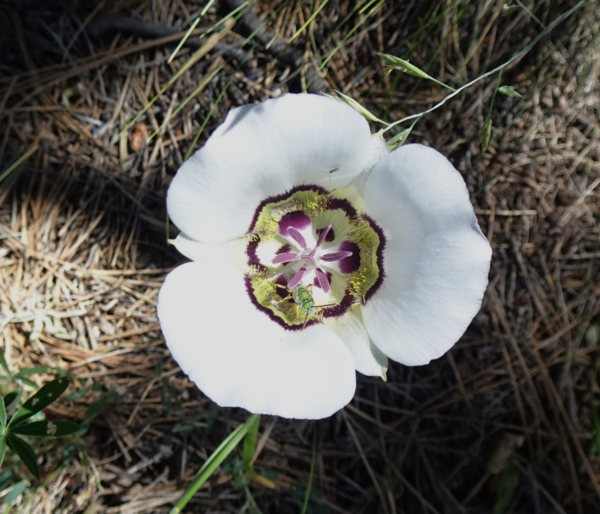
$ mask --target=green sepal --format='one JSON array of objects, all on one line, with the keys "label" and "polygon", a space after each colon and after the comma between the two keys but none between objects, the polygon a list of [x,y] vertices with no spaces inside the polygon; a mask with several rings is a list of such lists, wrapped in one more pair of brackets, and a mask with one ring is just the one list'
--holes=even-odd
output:
[{"label": "green sepal", "polygon": [[53,421],[46,421],[48,420],[19,425],[10,431],[13,433],[29,436],[52,437],[58,437],[72,434],[78,432],[81,428],[80,426],[70,421],[61,420]]},{"label": "green sepal", "polygon": [[37,463],[37,457],[30,445],[21,439],[11,434],[6,437],[9,448],[16,453],[35,478],[39,480],[39,469]]},{"label": "green sepal", "polygon": [[498,92],[499,92],[504,95],[512,97],[522,97],[522,95],[515,90],[513,86],[506,85],[498,88]]},{"label": "green sepal", "polygon": [[485,120],[482,128],[481,135],[481,147],[483,153],[487,150],[491,136],[492,124],[492,118],[488,115]]},{"label": "green sepal", "polygon": [[406,129],[401,132],[392,138],[387,142],[388,148],[390,152],[395,150],[403,145],[406,141],[412,130],[412,126],[411,128]]},{"label": "green sepal", "polygon": [[3,433],[1,436],[0,434],[0,468],[2,465],[6,450],[6,437]]},{"label": "green sepal", "polygon": [[65,376],[52,381],[40,388],[38,392],[28,399],[11,420],[8,426],[14,427],[22,423],[51,404],[62,395],[69,385],[69,381]]}]

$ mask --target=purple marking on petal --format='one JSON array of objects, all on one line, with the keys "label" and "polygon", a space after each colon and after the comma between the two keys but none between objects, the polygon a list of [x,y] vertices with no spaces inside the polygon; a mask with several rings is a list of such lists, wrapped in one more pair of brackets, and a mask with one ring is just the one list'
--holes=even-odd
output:
[{"label": "purple marking on petal", "polygon": [[[246,275],[244,279],[247,293],[251,302],[257,309],[265,314],[274,322],[287,331],[300,331],[309,326],[314,325],[319,323],[319,320],[315,318],[309,319],[305,326],[299,324],[290,326],[285,322],[271,310],[261,305],[257,300],[254,294],[251,279]],[[276,288],[282,291],[277,293],[283,298],[290,295],[287,291],[281,288]],[[282,285],[286,285],[284,277]],[[276,283],[280,283],[280,279],[278,278]]]},{"label": "purple marking on petal", "polygon": [[291,248],[291,246],[287,244],[285,244],[275,252],[276,255],[280,255],[281,254],[290,252]]},{"label": "purple marking on petal", "polygon": [[354,298],[347,289],[345,293],[343,298],[339,304],[330,307],[322,308],[322,317],[325,318],[334,317],[338,317],[343,315],[350,309],[354,302]]},{"label": "purple marking on petal", "polygon": [[341,271],[346,274],[351,273],[357,270],[360,266],[360,251],[358,246],[355,242],[345,241],[340,245],[340,252],[346,252],[351,254],[339,261],[339,266]]},{"label": "purple marking on petal", "polygon": [[276,203],[287,199],[295,193],[301,191],[311,191],[323,195],[327,195],[331,192],[318,185],[300,185],[302,186],[297,186],[289,190],[282,194],[269,197],[262,201],[257,207],[255,211],[249,228],[247,233],[252,233],[255,227],[262,209],[269,203]]},{"label": "purple marking on petal", "polygon": [[297,260],[299,256],[295,253],[282,253],[284,254],[280,254],[276,255],[276,257],[272,259],[272,263],[275,264],[291,262]]},{"label": "purple marking on petal", "polygon": [[382,228],[371,217],[364,215],[361,217],[368,222],[373,230],[376,232],[379,237],[379,244],[376,251],[377,259],[377,265],[379,269],[379,275],[375,283],[366,293],[363,302],[363,304],[369,300],[379,288],[383,282],[385,277],[384,262],[384,251],[386,243],[386,237]]},{"label": "purple marking on petal", "polygon": [[305,265],[300,268],[288,283],[288,288],[291,289],[295,288],[301,281],[303,277],[307,270],[307,266]]},{"label": "purple marking on petal", "polygon": [[326,294],[330,291],[330,286],[329,281],[327,277],[324,272],[319,269],[315,269],[315,273],[320,286]]},{"label": "purple marking on petal", "polygon": [[288,286],[288,282],[284,275],[280,274],[275,281],[276,285],[284,286],[282,287],[276,287],[276,291],[278,295],[282,298],[285,298],[289,296]]},{"label": "purple marking on petal", "polygon": [[306,249],[307,247],[306,241],[304,237],[302,235],[297,229],[291,226],[287,228],[287,233],[301,248]]},{"label": "purple marking on petal", "polygon": [[310,254],[302,255],[301,258],[309,261],[312,265],[316,266],[317,264],[315,258],[314,260],[314,256],[316,252],[316,248],[309,253]]},{"label": "purple marking on petal", "polygon": [[335,252],[322,255],[320,258],[326,262],[331,262],[338,261],[342,259],[344,259],[353,255],[353,251],[337,251],[339,252]]},{"label": "purple marking on petal", "polygon": [[310,217],[301,211],[295,211],[284,215],[279,223],[279,231],[281,235],[286,236],[288,235],[289,228],[293,228],[297,230],[301,230],[309,226],[311,223]]},{"label": "purple marking on petal", "polygon": [[333,227],[331,224],[328,226],[320,232],[318,236],[318,240],[316,246],[319,247],[326,239]]},{"label": "purple marking on petal", "polygon": [[327,209],[332,210],[339,209],[343,211],[348,218],[356,217],[358,213],[348,200],[341,198],[332,198],[328,200]]}]

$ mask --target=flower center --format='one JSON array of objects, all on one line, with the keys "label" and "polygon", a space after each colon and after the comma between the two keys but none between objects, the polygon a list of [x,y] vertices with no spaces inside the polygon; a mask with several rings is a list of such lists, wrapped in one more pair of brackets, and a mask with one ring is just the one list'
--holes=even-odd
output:
[{"label": "flower center", "polygon": [[249,234],[247,254],[251,270],[246,277],[247,289],[254,304],[286,329],[301,329],[324,318],[341,316],[357,306],[366,302],[383,279],[383,232],[368,216],[359,214],[349,201],[316,186],[304,186],[279,197],[269,199],[261,203],[257,210]]}]

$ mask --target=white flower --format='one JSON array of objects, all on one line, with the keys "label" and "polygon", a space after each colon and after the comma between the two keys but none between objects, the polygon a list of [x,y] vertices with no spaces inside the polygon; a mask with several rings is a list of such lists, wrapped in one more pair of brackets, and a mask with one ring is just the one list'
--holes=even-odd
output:
[{"label": "white flower", "polygon": [[444,354],[460,338],[480,307],[487,282],[491,248],[479,229],[462,176],[441,153],[422,145],[407,145],[389,154],[381,136],[371,135],[366,120],[349,106],[318,95],[290,95],[234,109],[201,149],[180,168],[168,192],[168,215],[183,232],[173,244],[192,261],[169,273],[159,295],[158,313],[166,341],[175,359],[202,391],[221,406],[239,406],[254,412],[294,418],[321,418],[330,415],[351,401],[355,390],[355,371],[385,378],[387,357],[407,365],[422,365]]}]

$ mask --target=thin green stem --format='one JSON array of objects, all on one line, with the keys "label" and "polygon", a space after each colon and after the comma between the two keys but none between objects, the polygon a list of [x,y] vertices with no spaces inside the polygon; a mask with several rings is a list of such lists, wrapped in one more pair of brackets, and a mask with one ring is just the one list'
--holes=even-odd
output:
[{"label": "thin green stem", "polygon": [[421,117],[437,109],[469,87],[486,78],[502,70],[527,53],[543,38],[569,17],[576,11],[585,4],[587,0],[580,0],[577,4],[561,16],[544,31],[540,34],[529,44],[503,64],[482,75],[457,89],[452,93],[448,95],[440,102],[424,112],[408,116],[390,124],[383,132],[386,132],[397,125],[410,120]]},{"label": "thin green stem", "polygon": [[523,10],[537,23],[543,28],[545,29],[546,28],[544,24],[523,4],[520,0],[515,0],[516,2],[521,8]]},{"label": "thin green stem", "polygon": [[36,145],[30,149],[22,156],[4,171],[0,176],[0,183],[6,178],[17,168],[31,156],[34,152],[38,150],[39,146]]},{"label": "thin green stem", "polygon": [[171,510],[169,514],[180,514],[187,504],[198,490],[208,479],[223,462],[241,441],[260,415],[252,414],[248,418],[244,424],[238,426],[221,444],[206,461],[200,469],[192,482],[178,502]]},{"label": "thin green stem", "polygon": [[317,425],[315,422],[314,426],[313,437],[313,443],[312,452],[311,463],[308,482],[306,490],[302,509],[301,514],[306,514],[309,502],[314,472],[316,457],[317,430]]},{"label": "thin green stem", "polygon": [[329,1],[330,0],[325,0],[319,7],[309,18],[297,31],[288,42],[288,44],[291,44],[306,28],[315,18],[319,13],[326,5]]},{"label": "thin green stem", "polygon": [[184,36],[178,44],[166,63],[170,64],[178,53],[189,37],[192,31],[195,29],[201,18],[202,14],[196,18],[193,23]]},{"label": "thin green stem", "polygon": [[[130,130],[142,115],[146,113],[159,98],[177,81],[179,77],[189,69],[202,57],[206,54],[207,50],[211,45],[213,40],[209,39],[204,45],[194,52],[190,59],[183,65],[167,83],[125,126],[108,144],[108,148],[112,147],[118,141],[122,134]],[[239,13],[249,2],[245,2],[220,20],[212,27],[199,36],[204,37],[231,18]],[[229,28],[225,27],[221,33],[226,32]],[[217,35],[217,40],[220,38]]]},{"label": "thin green stem", "polygon": [[220,93],[216,100],[213,104],[209,112],[205,118],[199,130],[195,136],[185,156],[184,160],[186,160],[190,157],[199,138],[211,117],[214,111],[228,89],[232,82],[234,77],[231,77],[226,85]]},{"label": "thin green stem", "polygon": [[494,91],[490,105],[489,110],[488,116],[491,118],[492,112],[493,107],[498,90],[500,86],[502,73],[503,69],[502,71],[501,69],[498,75],[498,78],[495,90]]}]

